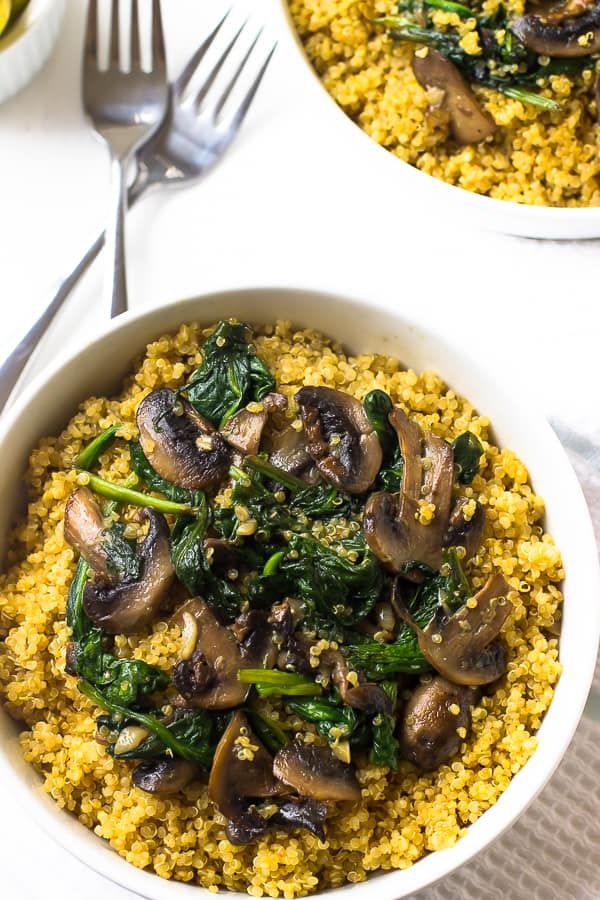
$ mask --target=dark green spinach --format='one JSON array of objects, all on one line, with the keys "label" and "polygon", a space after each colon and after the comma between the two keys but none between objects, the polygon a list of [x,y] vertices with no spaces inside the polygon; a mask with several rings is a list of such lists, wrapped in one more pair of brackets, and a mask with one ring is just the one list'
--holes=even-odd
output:
[{"label": "dark green spinach", "polygon": [[221,321],[202,347],[204,358],[202,363],[182,390],[186,392],[189,401],[198,412],[214,424],[221,428],[233,414],[249,402],[260,400],[275,387],[275,379],[267,367],[257,355],[251,343],[252,329],[246,324]]},{"label": "dark green spinach", "polygon": [[470,484],[479,472],[482,457],[484,453],[484,448],[479,438],[471,432],[468,431],[461,434],[453,441],[451,445],[454,451],[454,463],[457,475],[457,480],[463,484]]}]

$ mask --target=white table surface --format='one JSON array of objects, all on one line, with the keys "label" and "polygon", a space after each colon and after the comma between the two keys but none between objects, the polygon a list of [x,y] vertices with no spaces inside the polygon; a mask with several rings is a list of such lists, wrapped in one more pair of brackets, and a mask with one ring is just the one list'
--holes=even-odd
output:
[{"label": "white table surface", "polygon": [[[600,412],[600,242],[539,242],[483,232],[475,221],[441,217],[435,209],[424,208],[398,167],[398,183],[358,165],[353,145],[324,104],[315,108],[303,66],[286,52],[279,52],[241,135],[225,159],[205,181],[178,191],[158,192],[141,202],[128,219],[127,247],[130,305],[139,307],[223,287],[249,284],[315,286],[386,300],[469,347],[478,346],[496,365],[500,379],[517,363],[542,411],[578,430],[597,432]],[[80,0],[68,0],[66,18],[56,51],[44,70],[27,89],[0,107],[0,247],[1,303],[0,358],[4,357],[44,305],[54,282],[67,273],[99,230],[105,213],[108,181],[107,156],[84,120],[79,101],[79,71],[84,5]],[[90,900],[131,900],[133,895],[105,881],[59,848],[21,813],[4,786],[0,786],[0,894],[8,900],[58,900],[71,895]],[[101,262],[73,294],[30,367],[29,377],[66,347],[84,342],[108,316],[101,299]],[[225,5],[221,0],[164,0],[170,70],[175,73]],[[600,898],[600,867],[595,866],[587,879],[574,878],[568,900]],[[468,874],[453,878],[449,897],[471,897]],[[556,838],[568,858],[570,845],[583,837],[570,828]],[[269,20],[272,0],[253,7],[252,21]],[[538,896],[544,900],[568,898],[550,883]],[[525,900],[534,895],[522,882],[507,900]],[[491,881],[478,897],[500,897]],[[600,860],[600,840],[587,849]],[[535,827],[535,812],[526,814],[530,829]],[[592,732],[597,748],[600,730]]]}]

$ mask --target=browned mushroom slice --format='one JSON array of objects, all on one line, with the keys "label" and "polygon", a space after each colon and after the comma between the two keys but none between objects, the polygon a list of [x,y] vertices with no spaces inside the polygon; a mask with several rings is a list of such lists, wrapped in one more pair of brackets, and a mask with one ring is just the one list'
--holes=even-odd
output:
[{"label": "browned mushroom slice", "polygon": [[413,72],[420,85],[425,88],[435,88],[444,92],[443,106],[450,116],[450,126],[453,138],[460,144],[476,143],[484,140],[496,131],[497,127],[492,117],[483,110],[468,84],[456,66],[447,58],[435,49],[428,48],[426,56],[414,54],[412,62]]},{"label": "browned mushroom slice", "polygon": [[[444,440],[430,433],[423,433],[418,425],[409,419],[401,409],[395,408],[388,418],[396,431],[404,463],[400,494],[378,492],[371,495],[364,506],[363,529],[369,547],[388,569],[414,580],[420,580],[423,576],[412,564],[422,563],[437,571],[440,567],[448,523],[453,483],[453,450]],[[434,519],[425,525],[419,521],[419,502],[424,498],[435,506]]]},{"label": "browned mushroom slice", "polygon": [[235,449],[245,454],[256,454],[259,450],[263,431],[269,412],[277,409],[282,410],[287,407],[288,400],[283,394],[271,393],[266,395],[260,403],[253,403],[231,416],[225,425],[220,431],[221,436]]},{"label": "browned mushroom slice", "polygon": [[448,761],[459,749],[462,739],[457,729],[469,729],[471,720],[471,706],[475,703],[478,693],[476,688],[454,684],[439,675],[418,686],[406,704],[400,722],[400,748],[402,756],[423,770],[433,770]]},{"label": "browned mushroom slice", "polygon": [[296,828],[306,828],[320,838],[324,838],[322,825],[327,813],[327,806],[312,800],[289,798],[277,802],[278,810],[268,818],[263,817],[251,801],[263,798],[272,798],[288,793],[288,789],[273,774],[273,759],[252,730],[245,715],[239,711],[233,716],[216,749],[208,787],[209,797],[228,820],[226,832],[230,841],[235,844],[247,844],[277,827],[287,831]]},{"label": "browned mushroom slice", "polygon": [[351,494],[362,494],[372,485],[381,467],[382,453],[379,440],[360,402],[346,393],[326,387],[304,387],[294,397],[300,408],[307,441],[308,450],[323,478],[339,489]]},{"label": "browned mushroom slice", "polygon": [[83,486],[76,489],[69,497],[65,508],[64,523],[64,535],[67,542],[76,549],[94,571],[108,581],[115,579],[115,573],[109,571],[108,560],[105,544],[108,531],[100,508],[89,488]]},{"label": "browned mushroom slice", "polygon": [[320,657],[320,671],[324,670],[328,672],[337,688],[344,703],[369,715],[375,715],[379,713],[392,713],[391,702],[385,690],[377,684],[368,682],[353,685],[348,681],[349,671],[346,660],[339,650],[325,650]]},{"label": "browned mushroom slice", "polygon": [[135,786],[149,793],[164,795],[176,793],[180,791],[199,774],[199,767],[193,762],[180,758],[160,758],[142,762],[133,770],[132,779]]},{"label": "browned mushroom slice", "polygon": [[414,621],[404,605],[397,598],[399,613],[416,633],[421,652],[434,669],[453,683],[463,685],[483,685],[497,680],[506,670],[506,649],[501,641],[495,640],[512,609],[512,605],[507,596],[510,589],[503,575],[496,573],[490,577],[481,590],[455,613],[448,616],[443,606],[439,607],[425,629],[421,629]]},{"label": "browned mushroom slice", "polygon": [[239,810],[241,800],[245,798],[264,798],[284,793],[285,789],[273,774],[273,759],[252,730],[244,713],[237,711],[231,719],[216,748],[208,785],[208,793],[210,798],[218,807],[222,814],[229,818],[234,818]]},{"label": "browned mushroom slice", "polygon": [[151,393],[140,402],[136,416],[142,450],[157,473],[163,478],[174,484],[190,490],[198,490],[214,486],[220,482],[228,471],[230,451],[226,443],[210,422],[197,413],[189,403],[168,389],[161,389]]},{"label": "browned mushroom slice", "polygon": [[239,642],[245,666],[269,669],[275,666],[279,651],[279,642],[275,629],[269,620],[269,615],[266,610],[250,609],[240,614],[233,623],[229,626]]},{"label": "browned mushroom slice", "polygon": [[239,668],[250,665],[244,658],[235,636],[230,629],[221,625],[203,598],[194,598],[184,603],[173,616],[173,620],[182,629],[182,659],[173,667],[173,678],[174,684],[186,701],[186,706],[208,709],[226,709],[239,705],[245,698],[249,688],[237,679]]},{"label": "browned mushroom slice", "polygon": [[[450,547],[462,546],[465,550],[464,560],[469,560],[478,552],[482,544],[485,521],[485,510],[479,502],[462,497],[457,500],[450,516],[445,542],[445,546]],[[475,507],[473,512],[469,514],[471,506],[474,502]]]},{"label": "browned mushroom slice", "polygon": [[[269,458],[272,464],[289,473],[304,476],[307,470],[314,466],[313,458],[308,451],[306,436],[303,428],[298,429],[294,424],[289,424],[284,428],[271,434],[269,443],[270,447]],[[298,420],[297,425],[301,424]]]},{"label": "browned mushroom slice", "polygon": [[328,747],[320,747],[297,738],[284,745],[275,756],[273,763],[273,772],[278,779],[291,787],[301,796],[324,801],[356,801],[361,799],[361,790],[353,769],[348,765],[340,761]]},{"label": "browned mushroom slice", "polygon": [[169,530],[163,515],[150,508],[143,508],[138,515],[149,522],[147,534],[140,545],[138,553],[141,564],[139,579],[133,580],[124,580],[117,583],[108,582],[100,577],[88,582],[85,587],[82,600],[84,610],[91,621],[110,634],[130,634],[138,632],[153,621],[169,591],[175,575],[170,552]]},{"label": "browned mushroom slice", "polygon": [[537,53],[553,57],[564,58],[590,56],[600,51],[600,4],[594,0],[569,0],[556,10],[534,14],[529,14],[516,18],[510,25],[511,30],[525,46]]}]

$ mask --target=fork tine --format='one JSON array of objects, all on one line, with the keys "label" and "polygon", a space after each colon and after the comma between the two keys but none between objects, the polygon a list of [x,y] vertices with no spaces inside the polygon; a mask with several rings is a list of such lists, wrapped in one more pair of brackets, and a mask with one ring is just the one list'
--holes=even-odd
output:
[{"label": "fork tine", "polygon": [[240,76],[248,61],[264,29],[261,28],[250,45],[228,84],[224,89],[221,96],[214,106],[214,114],[215,118],[219,116],[224,106]]},{"label": "fork tine", "polygon": [[85,47],[85,56],[86,62],[97,61],[98,15],[97,4],[97,0],[89,0],[88,6],[86,26]]},{"label": "fork tine", "polygon": [[120,49],[119,26],[119,0],[112,0],[110,39],[109,62],[109,68],[114,67],[119,68]]},{"label": "fork tine", "polygon": [[141,67],[141,48],[139,26],[139,15],[138,0],[132,0],[131,27],[131,71],[139,70]]},{"label": "fork tine", "polygon": [[166,56],[164,36],[162,21],[160,0],[153,0],[152,7],[152,71],[163,70],[166,68]]},{"label": "fork tine", "polygon": [[215,38],[231,12],[231,10],[228,10],[213,30],[198,48],[187,63],[178,77],[173,83],[173,90],[175,95],[181,96],[188,86],[196,71],[198,66]]},{"label": "fork tine", "polygon": [[197,92],[194,98],[194,104],[197,108],[208,93],[217,76],[247,24],[247,20],[242,25],[229,43],[206,77],[202,85]]},{"label": "fork tine", "polygon": [[253,81],[235,111],[226,121],[222,123],[224,128],[230,132],[233,137],[243,122],[257,92],[263,78],[270,63],[278,43],[275,42],[266,57],[264,62],[258,71]]}]

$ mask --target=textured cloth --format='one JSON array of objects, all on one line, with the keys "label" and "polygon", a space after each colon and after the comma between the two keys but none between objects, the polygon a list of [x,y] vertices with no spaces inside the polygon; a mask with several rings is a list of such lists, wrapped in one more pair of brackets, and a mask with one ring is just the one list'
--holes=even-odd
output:
[{"label": "textured cloth", "polygon": [[[432,888],[419,892],[419,900],[561,900],[600,900],[600,724],[584,715],[571,744],[556,773],[537,799],[511,829],[473,860]],[[600,430],[587,436],[575,432],[561,422],[553,421],[553,425],[567,451],[583,487],[592,516],[597,540],[600,546]],[[600,697],[600,659],[596,667],[593,691]]]}]

